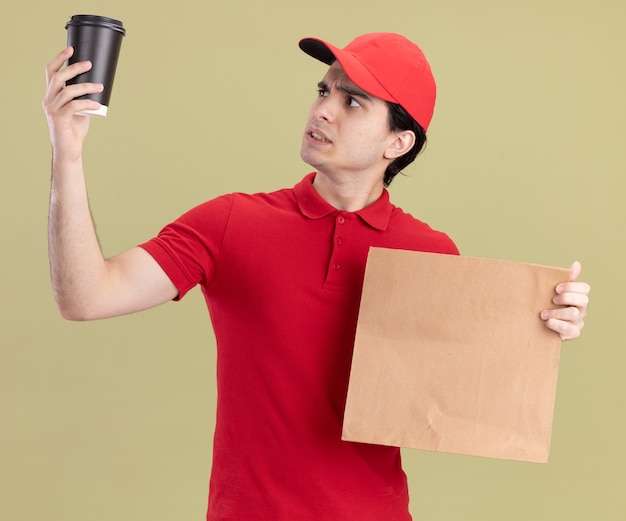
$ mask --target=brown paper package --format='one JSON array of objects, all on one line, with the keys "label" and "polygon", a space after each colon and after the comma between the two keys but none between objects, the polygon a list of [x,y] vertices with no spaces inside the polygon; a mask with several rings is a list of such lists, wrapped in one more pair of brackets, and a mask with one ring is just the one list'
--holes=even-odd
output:
[{"label": "brown paper package", "polygon": [[371,248],[367,263],[342,435],[344,440],[487,457],[535,462],[548,462],[561,341],[556,333],[547,329],[539,317],[541,310],[555,307],[551,302],[556,284],[568,280],[568,270],[517,262],[378,248]]}]

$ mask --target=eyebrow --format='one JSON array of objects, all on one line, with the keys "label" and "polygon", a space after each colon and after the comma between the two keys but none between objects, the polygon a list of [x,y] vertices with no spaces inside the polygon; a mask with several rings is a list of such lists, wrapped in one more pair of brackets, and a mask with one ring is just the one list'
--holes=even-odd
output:
[{"label": "eyebrow", "polygon": [[[371,101],[371,96],[364,91],[354,86],[337,85],[337,89],[351,96],[359,97],[369,101]],[[329,86],[325,81],[320,81],[317,85],[319,89],[324,90],[330,90]]]}]

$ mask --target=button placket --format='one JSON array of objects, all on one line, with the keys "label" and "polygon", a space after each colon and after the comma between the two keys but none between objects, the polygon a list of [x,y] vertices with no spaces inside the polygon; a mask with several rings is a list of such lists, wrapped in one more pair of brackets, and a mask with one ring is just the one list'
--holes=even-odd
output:
[{"label": "button placket", "polygon": [[340,214],[336,218],[336,224],[334,232],[334,241],[332,255],[331,265],[335,272],[340,271],[342,267],[340,250],[336,249],[344,243],[344,238],[345,226],[348,220],[345,216]]},{"label": "button placket", "polygon": [[[342,245],[343,243],[343,228],[342,226],[338,226],[336,227],[335,228],[335,244],[338,245]],[[346,221],[346,219],[343,215],[339,215],[336,220],[338,224],[339,225],[345,225]]]}]

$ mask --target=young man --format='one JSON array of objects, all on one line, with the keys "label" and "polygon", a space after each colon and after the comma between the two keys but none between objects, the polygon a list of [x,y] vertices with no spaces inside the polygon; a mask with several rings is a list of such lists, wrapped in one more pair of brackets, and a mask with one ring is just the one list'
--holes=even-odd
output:
[{"label": "young man", "polygon": [[[48,88],[44,101],[53,147],[52,188],[50,210],[50,254],[53,289],[62,315],[68,319],[85,320],[130,313],[182,297],[199,283],[208,306],[218,345],[218,404],[207,520],[409,520],[407,485],[398,448],[341,442],[341,426],[366,257],[370,245],[458,255],[452,240],[390,204],[385,184],[420,151],[434,109],[435,85],[430,68],[420,49],[402,36],[385,32],[362,35],[342,49],[310,37],[299,42],[305,52],[330,65],[308,116],[301,147],[301,158],[316,170],[291,188],[267,194],[221,196],[194,208],[164,228],[156,238],[110,259],[103,259],[90,217],[81,157],[90,119],[74,115],[80,110],[97,108],[97,103],[73,98],[102,89],[100,85],[82,84],[65,87],[65,81],[90,68],[89,62],[62,67],[73,49],[65,49],[47,67]],[[588,303],[589,285],[576,281],[581,265],[573,264],[570,280],[558,286],[553,302],[564,307],[542,313],[542,320],[565,339],[579,336]]]}]

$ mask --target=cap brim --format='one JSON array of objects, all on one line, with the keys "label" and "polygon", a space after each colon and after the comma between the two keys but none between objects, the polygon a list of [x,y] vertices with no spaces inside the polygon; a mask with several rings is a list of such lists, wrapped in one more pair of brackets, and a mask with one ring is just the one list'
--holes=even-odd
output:
[{"label": "cap brim", "polygon": [[383,100],[395,103],[399,103],[378,81],[361,62],[348,52],[324,41],[316,38],[304,38],[299,41],[299,46],[305,53],[322,62],[331,65],[335,60],[339,62],[347,75],[356,85],[368,93]]},{"label": "cap brim", "polygon": [[336,58],[335,54],[339,49],[319,39],[313,38],[304,38],[299,41],[299,47],[307,54],[320,61],[329,65],[333,63]]}]

